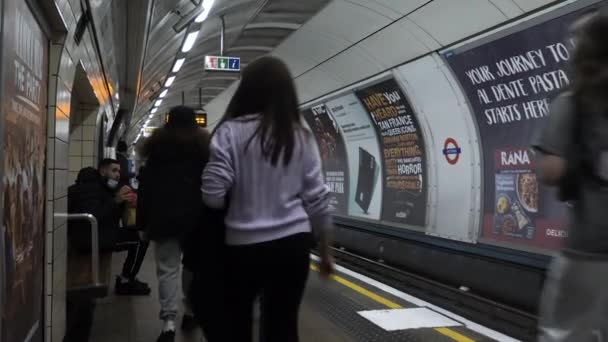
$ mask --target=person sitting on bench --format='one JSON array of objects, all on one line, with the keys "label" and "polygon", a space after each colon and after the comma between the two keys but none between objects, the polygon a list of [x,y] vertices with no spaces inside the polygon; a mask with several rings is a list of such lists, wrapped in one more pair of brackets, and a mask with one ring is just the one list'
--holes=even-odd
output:
[{"label": "person sitting on bench", "polygon": [[[88,167],[80,170],[75,184],[68,188],[68,213],[88,213],[93,215],[98,221],[100,251],[128,252],[121,274],[116,279],[115,292],[119,295],[148,295],[151,291],[150,287],[136,278],[144,259],[149,243],[141,238],[139,232],[133,227],[120,227],[119,223],[123,212],[125,202],[133,199],[134,195],[131,188],[124,186],[118,189],[120,174],[120,165],[118,161],[113,159],[103,159],[99,164],[98,169]],[[91,230],[87,221],[70,221],[68,227],[69,246],[79,253],[91,253]]]}]

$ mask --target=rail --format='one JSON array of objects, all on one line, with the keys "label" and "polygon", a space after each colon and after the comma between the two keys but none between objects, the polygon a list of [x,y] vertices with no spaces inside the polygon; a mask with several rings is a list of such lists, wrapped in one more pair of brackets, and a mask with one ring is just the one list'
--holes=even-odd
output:
[{"label": "rail", "polygon": [[100,285],[99,276],[99,240],[98,223],[95,217],[91,214],[86,213],[72,214],[61,213],[57,213],[53,216],[56,218],[64,218],[68,220],[86,220],[90,222],[91,228],[91,269],[93,285],[97,286]]}]

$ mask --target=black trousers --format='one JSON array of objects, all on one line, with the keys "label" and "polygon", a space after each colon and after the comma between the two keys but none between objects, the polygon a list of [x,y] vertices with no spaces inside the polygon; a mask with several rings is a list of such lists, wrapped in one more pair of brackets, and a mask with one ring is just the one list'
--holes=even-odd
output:
[{"label": "black trousers", "polygon": [[230,322],[225,332],[230,336],[223,341],[238,342],[248,342],[253,341],[252,333],[253,305],[257,296],[262,293],[261,302],[262,313],[261,326],[262,335],[261,342],[299,342],[298,331],[299,310],[309,271],[309,255],[312,244],[312,235],[303,233],[272,241],[253,245],[239,246],[231,246],[227,247],[227,253],[226,300]]},{"label": "black trousers", "polygon": [[145,257],[149,244],[149,242],[141,240],[139,234],[135,229],[127,228],[122,228],[118,230],[116,242],[113,251],[116,252],[128,251],[127,257],[123,265],[122,273],[121,275],[131,280],[135,279],[140,269]]}]

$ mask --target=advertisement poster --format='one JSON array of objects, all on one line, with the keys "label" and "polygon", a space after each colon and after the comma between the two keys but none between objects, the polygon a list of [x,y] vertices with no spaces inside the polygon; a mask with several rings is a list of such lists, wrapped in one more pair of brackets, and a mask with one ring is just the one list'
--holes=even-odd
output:
[{"label": "advertisement poster", "polygon": [[542,187],[536,178],[535,156],[530,147],[546,123],[550,101],[569,87],[571,81],[566,71],[573,42],[568,36],[568,30],[572,22],[581,15],[582,10],[545,22],[476,47],[448,52],[445,57],[462,86],[468,98],[479,128],[484,164],[484,212],[482,232],[484,238],[516,245],[523,245],[556,250],[567,235],[566,207],[555,199],[555,191]]},{"label": "advertisement poster", "polygon": [[2,329],[0,341],[42,341],[44,327],[41,321],[43,309],[43,289],[45,238],[44,224],[45,192],[46,118],[48,41],[24,1],[10,0],[5,2],[3,46],[4,81],[1,99],[4,130],[3,146],[4,150],[3,199],[3,256],[4,280],[2,314]]},{"label": "advertisement poster", "polygon": [[327,108],[339,126],[345,143],[348,160],[348,170],[350,170],[349,184],[351,184],[348,199],[348,215],[362,218],[380,220],[382,201],[382,158],[375,129],[368,114],[354,94],[350,93],[326,103]]},{"label": "advertisement poster", "polygon": [[328,112],[326,106],[322,104],[303,110],[302,113],[306,122],[312,131],[318,144],[323,165],[325,181],[329,188],[332,194],[331,204],[332,210],[335,214],[347,215],[348,207],[348,167],[346,158],[345,145],[337,124]]},{"label": "advertisement poster", "polygon": [[381,219],[385,221],[422,227],[426,224],[427,201],[427,168],[423,135],[417,118],[396,80],[389,79],[355,92],[372,120],[380,140],[382,154],[384,191],[383,195]]}]

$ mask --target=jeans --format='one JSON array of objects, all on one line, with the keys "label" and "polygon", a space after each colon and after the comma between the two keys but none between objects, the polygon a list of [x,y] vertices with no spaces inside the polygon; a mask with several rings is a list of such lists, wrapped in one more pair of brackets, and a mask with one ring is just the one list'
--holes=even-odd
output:
[{"label": "jeans", "polygon": [[553,261],[548,274],[541,299],[539,330],[539,342],[608,342],[608,260],[593,260],[577,258],[561,255]]},{"label": "jeans", "polygon": [[159,286],[159,300],[161,308],[159,316],[161,320],[175,320],[177,316],[178,312],[180,296],[179,291],[179,281],[181,265],[181,253],[180,244],[178,239],[167,239],[156,242],[155,251],[157,270],[157,274]]}]

